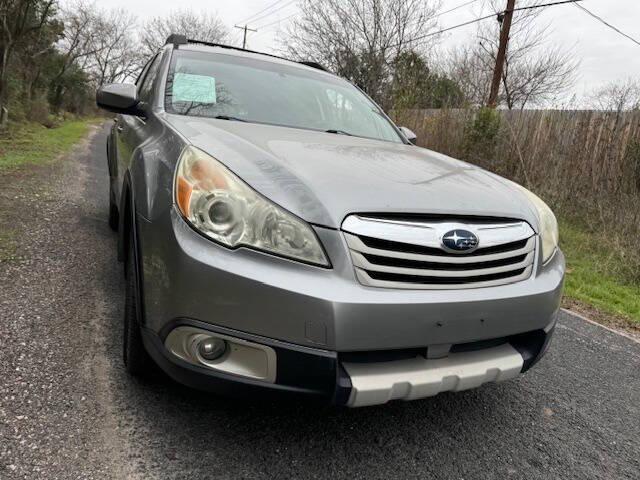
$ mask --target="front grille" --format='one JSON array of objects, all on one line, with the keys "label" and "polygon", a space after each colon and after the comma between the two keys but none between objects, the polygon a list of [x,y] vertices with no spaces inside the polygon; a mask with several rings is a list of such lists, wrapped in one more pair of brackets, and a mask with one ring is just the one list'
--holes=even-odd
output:
[{"label": "front grille", "polygon": [[[536,244],[536,235],[527,223],[515,220],[492,223],[481,221],[474,223],[448,222],[444,219],[435,221],[404,220],[392,220],[352,215],[345,220],[342,227],[359,281],[364,285],[376,287],[415,289],[449,289],[474,288],[503,285],[524,280],[530,277],[533,269]],[[444,233],[457,229],[473,231],[479,239],[478,248],[469,253],[449,252],[442,245],[441,240]]]},{"label": "front grille", "polygon": [[[365,245],[378,249],[389,250],[396,250],[411,253],[439,256],[446,256],[451,254],[439,248],[428,247],[397,242],[362,236],[360,238]],[[485,248],[481,251],[476,250],[467,255],[485,255],[491,253],[500,253],[518,249],[524,247],[527,241],[526,239],[519,241]]]}]

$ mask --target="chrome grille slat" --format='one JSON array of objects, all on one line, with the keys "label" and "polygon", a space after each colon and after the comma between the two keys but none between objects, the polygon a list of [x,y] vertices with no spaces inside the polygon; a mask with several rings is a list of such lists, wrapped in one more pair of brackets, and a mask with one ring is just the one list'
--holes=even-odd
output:
[{"label": "chrome grille slat", "polygon": [[399,289],[415,289],[444,290],[449,290],[467,288],[479,288],[496,286],[500,286],[525,280],[531,276],[532,266],[528,266],[522,274],[514,277],[510,277],[508,281],[500,280],[487,281],[457,285],[445,284],[447,285],[423,285],[412,283],[390,281],[376,280],[372,278],[362,269],[356,268],[356,273],[359,281],[364,285],[373,287]]},{"label": "chrome grille slat", "polygon": [[433,270],[417,268],[399,267],[394,267],[374,264],[368,261],[363,255],[356,251],[352,251],[352,257],[354,266],[369,271],[385,272],[390,273],[406,275],[440,277],[458,277],[463,278],[477,276],[489,275],[523,269],[530,265],[533,260],[533,252],[528,253],[524,261],[517,263],[499,267],[481,269],[463,270]]},{"label": "chrome grille slat", "polygon": [[343,231],[361,236],[439,249],[441,248],[441,233],[458,228],[466,228],[471,226],[481,238],[481,248],[504,244],[526,239],[532,236],[534,232],[526,222],[518,221],[511,223],[499,223],[493,224],[481,223],[477,224],[454,222],[425,222],[419,225],[414,221],[405,223],[396,221],[392,222],[373,219],[356,215],[351,215],[345,219],[342,225]]},{"label": "chrome grille slat", "polygon": [[[537,242],[535,233],[527,223],[520,221],[493,223],[485,220],[476,224],[442,221],[409,222],[378,220],[374,218],[351,215],[345,221],[341,228],[350,251],[357,278],[363,285],[375,287],[403,289],[465,289],[504,285],[524,280],[532,275]],[[441,239],[446,232],[456,229],[465,229],[476,232],[480,240],[478,248],[471,253],[454,253],[442,248]]]},{"label": "chrome grille slat", "polygon": [[418,261],[422,262],[468,264],[472,263],[494,261],[519,256],[534,251],[535,247],[535,237],[530,237],[524,248],[507,252],[495,254],[470,256],[437,256],[378,249],[365,245],[355,234],[344,233],[348,245],[351,250],[378,256],[395,258]]}]

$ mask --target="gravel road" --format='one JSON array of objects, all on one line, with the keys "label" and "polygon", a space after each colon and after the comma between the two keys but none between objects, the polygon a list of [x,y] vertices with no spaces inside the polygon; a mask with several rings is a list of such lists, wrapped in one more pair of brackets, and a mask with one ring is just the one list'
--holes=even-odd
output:
[{"label": "gravel road", "polygon": [[20,231],[13,259],[0,262],[0,479],[322,478],[549,479],[559,478],[640,479],[640,344],[563,312],[550,352],[535,369],[516,380],[456,394],[445,394],[421,401],[354,410],[328,408],[315,405],[232,401],[193,391],[163,379],[145,383],[129,378],[122,368],[120,343],[123,294],[122,270],[115,257],[116,238],[107,227],[107,175],[105,153],[107,127],[97,128],[92,138],[55,167],[37,167],[29,174],[11,174],[0,177],[0,228]]}]

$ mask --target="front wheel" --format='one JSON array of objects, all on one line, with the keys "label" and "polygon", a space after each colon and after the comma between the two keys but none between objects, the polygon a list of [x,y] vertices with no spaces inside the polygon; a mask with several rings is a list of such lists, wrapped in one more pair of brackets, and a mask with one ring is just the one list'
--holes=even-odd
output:
[{"label": "front wheel", "polygon": [[109,210],[108,223],[110,228],[114,231],[118,231],[119,221],[119,216],[118,209],[113,199],[113,195],[112,190],[110,185],[109,200]]},{"label": "front wheel", "polygon": [[116,202],[114,200],[115,197],[113,189],[113,180],[111,174],[111,170],[110,163],[111,165],[110,154],[109,141],[107,141],[107,162],[109,173],[109,208],[108,223],[110,228],[114,231],[118,231],[119,221],[119,214]]},{"label": "front wheel", "polygon": [[131,375],[141,377],[148,377],[154,372],[155,366],[153,361],[144,347],[140,325],[139,290],[137,278],[133,233],[129,239],[129,248],[127,253],[126,276],[126,289],[124,319],[123,356],[124,362],[126,369]]}]

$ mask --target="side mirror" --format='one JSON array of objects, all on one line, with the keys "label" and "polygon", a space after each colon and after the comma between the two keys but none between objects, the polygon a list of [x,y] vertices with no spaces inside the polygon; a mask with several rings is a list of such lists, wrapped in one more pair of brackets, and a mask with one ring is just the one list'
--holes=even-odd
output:
[{"label": "side mirror", "polygon": [[399,127],[400,130],[405,137],[410,143],[415,144],[417,140],[417,136],[416,135],[413,131],[406,127]]},{"label": "side mirror", "polygon": [[114,84],[109,84],[102,87],[96,92],[96,102],[98,107],[115,113],[130,115],[139,115],[143,114],[141,103],[138,99],[136,85],[128,83],[118,83]]}]

